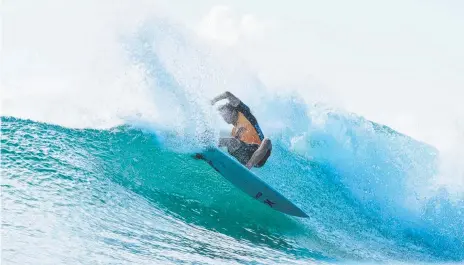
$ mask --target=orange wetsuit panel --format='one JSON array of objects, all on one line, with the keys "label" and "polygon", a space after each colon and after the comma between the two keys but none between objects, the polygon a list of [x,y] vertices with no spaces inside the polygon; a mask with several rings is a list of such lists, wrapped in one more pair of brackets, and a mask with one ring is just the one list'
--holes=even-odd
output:
[{"label": "orange wetsuit panel", "polygon": [[242,127],[246,129],[245,130],[239,139],[240,140],[246,143],[251,144],[261,144],[261,141],[259,136],[255,128],[241,112],[238,112],[238,117],[236,125],[232,130],[231,134],[234,138],[238,132],[238,129]]}]

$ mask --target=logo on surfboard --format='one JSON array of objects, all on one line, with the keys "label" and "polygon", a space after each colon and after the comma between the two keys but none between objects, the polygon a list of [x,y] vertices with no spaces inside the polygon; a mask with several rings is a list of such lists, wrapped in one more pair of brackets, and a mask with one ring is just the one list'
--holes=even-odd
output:
[{"label": "logo on surfboard", "polygon": [[[272,208],[275,203],[276,205],[276,203],[268,199],[266,199],[262,202],[268,205]],[[255,195],[255,199],[258,199],[263,195],[262,192],[259,192]]]}]

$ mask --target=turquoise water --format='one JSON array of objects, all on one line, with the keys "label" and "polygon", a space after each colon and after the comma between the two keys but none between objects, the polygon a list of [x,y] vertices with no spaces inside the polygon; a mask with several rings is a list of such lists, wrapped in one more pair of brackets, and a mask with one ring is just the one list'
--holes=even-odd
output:
[{"label": "turquoise water", "polygon": [[[1,133],[2,205],[2,264],[314,264],[358,262],[404,262],[411,263],[464,262],[463,201],[454,200],[443,191],[425,198],[417,198],[412,206],[410,195],[420,192],[411,187],[420,187],[434,171],[438,154],[435,149],[381,126],[359,118],[333,114],[324,130],[313,129],[311,139],[306,139],[312,158],[291,148],[289,132],[272,134],[275,144],[273,155],[266,167],[255,171],[259,176],[301,207],[311,218],[303,219],[283,215],[253,200],[232,186],[205,163],[191,159],[190,153],[173,150],[163,139],[165,132],[127,125],[106,130],[74,129],[10,117],[2,117]],[[327,129],[335,125],[344,127],[344,142]]]}]

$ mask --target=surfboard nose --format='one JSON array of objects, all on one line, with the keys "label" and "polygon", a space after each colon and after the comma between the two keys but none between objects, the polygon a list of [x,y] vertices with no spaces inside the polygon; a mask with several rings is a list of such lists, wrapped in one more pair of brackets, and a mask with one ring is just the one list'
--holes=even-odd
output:
[{"label": "surfboard nose", "polygon": [[298,211],[290,213],[289,214],[297,217],[308,218],[309,216],[304,212],[300,209],[298,209],[300,208],[296,206],[294,207],[300,211]]}]

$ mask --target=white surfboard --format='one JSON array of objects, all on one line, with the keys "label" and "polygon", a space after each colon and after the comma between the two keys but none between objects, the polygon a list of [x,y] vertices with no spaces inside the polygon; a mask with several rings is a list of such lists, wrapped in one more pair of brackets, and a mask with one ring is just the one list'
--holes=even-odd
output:
[{"label": "white surfboard", "polygon": [[234,185],[253,198],[280,212],[294,216],[303,217],[307,217],[309,216],[278,192],[268,185],[236,160],[217,148],[212,148],[205,150],[202,154],[202,159],[209,163],[213,168]]}]

